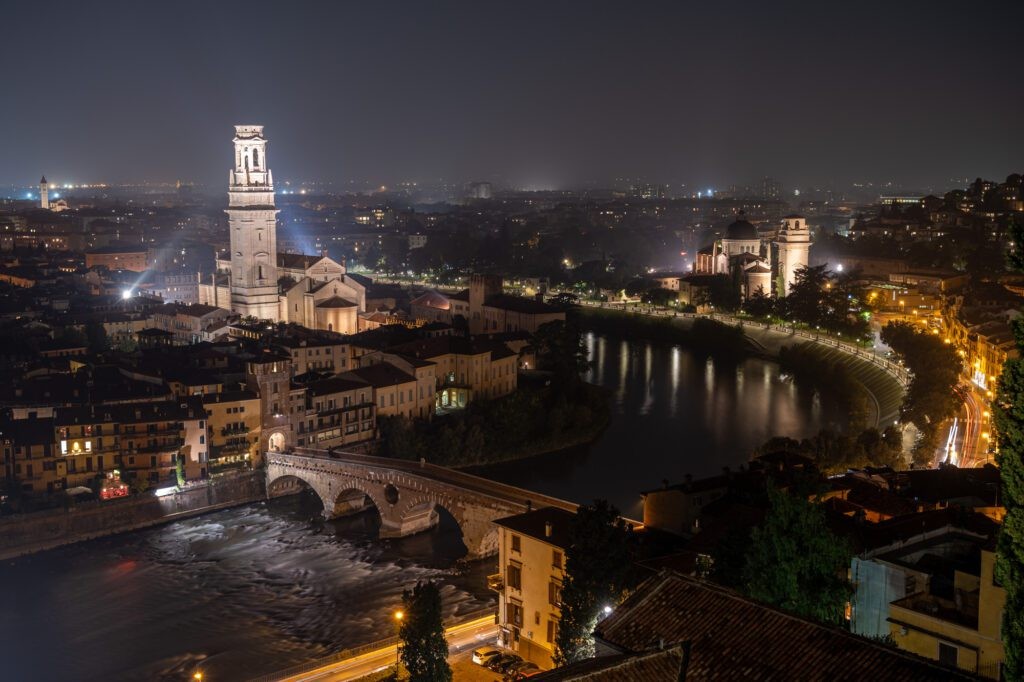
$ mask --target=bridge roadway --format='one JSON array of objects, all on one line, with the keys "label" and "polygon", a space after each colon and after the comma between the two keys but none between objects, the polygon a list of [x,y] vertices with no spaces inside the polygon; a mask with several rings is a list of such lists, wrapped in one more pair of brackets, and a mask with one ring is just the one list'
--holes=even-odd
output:
[{"label": "bridge roadway", "polygon": [[496,519],[543,507],[556,507],[575,512],[578,504],[429,463],[307,448],[294,448],[287,452],[265,452],[268,497],[295,493],[305,486],[313,489],[323,501],[325,518],[331,518],[359,512],[373,504],[382,518],[381,538],[401,537],[428,530],[438,522],[437,508],[441,507],[453,516],[461,529],[469,558],[474,559],[496,553],[498,548],[497,528],[493,523]]}]

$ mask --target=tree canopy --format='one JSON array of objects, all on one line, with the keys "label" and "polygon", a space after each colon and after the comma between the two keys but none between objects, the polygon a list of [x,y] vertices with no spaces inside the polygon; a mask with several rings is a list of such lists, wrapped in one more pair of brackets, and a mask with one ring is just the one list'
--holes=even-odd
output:
[{"label": "tree canopy", "polygon": [[914,463],[924,465],[931,462],[938,443],[939,428],[943,422],[956,414],[961,400],[957,390],[962,362],[951,345],[944,343],[937,335],[925,333],[904,322],[887,323],[880,336],[903,360],[912,375],[902,408],[902,419],[913,423],[922,434],[914,453]]},{"label": "tree canopy", "polygon": [[805,497],[794,495],[775,489],[769,489],[770,508],[764,522],[752,531],[743,577],[745,591],[750,597],[804,617],[826,623],[839,624],[843,620],[850,587],[842,576],[848,567],[851,555],[846,543],[828,529],[822,508]]},{"label": "tree canopy", "polygon": [[410,682],[451,682],[452,672],[447,661],[448,645],[445,637],[442,616],[440,591],[434,582],[418,582],[412,590],[403,591],[403,616],[399,632],[401,661],[408,672]]},{"label": "tree canopy", "polygon": [[[1002,635],[1005,656],[1003,672],[1006,680],[1024,680],[1024,361],[1019,357],[1006,360],[997,388],[993,408],[993,416],[998,438],[998,451],[995,458],[1000,468],[1003,502],[1007,512],[998,539],[995,576],[1006,591],[1006,600],[1003,612]],[[1011,227],[1012,238],[1019,247],[1010,256],[1010,264],[1019,271],[1024,271],[1024,226],[1014,223]],[[1024,357],[1024,321],[1017,319],[1013,327],[1019,354]]]},{"label": "tree canopy", "polygon": [[596,500],[594,504],[581,506],[574,517],[570,533],[572,544],[566,549],[565,566],[566,574],[561,593],[561,615],[556,640],[555,661],[557,665],[564,665],[594,656],[592,632],[605,606],[613,606],[619,602],[624,591],[633,550],[632,534],[627,524],[619,516],[618,509],[602,500]]}]

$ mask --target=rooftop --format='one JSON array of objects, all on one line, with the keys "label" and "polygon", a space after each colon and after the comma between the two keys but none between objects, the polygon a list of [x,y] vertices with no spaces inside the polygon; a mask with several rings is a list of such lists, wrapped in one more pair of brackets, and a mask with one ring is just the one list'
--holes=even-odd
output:
[{"label": "rooftop", "polygon": [[[563,509],[552,507],[543,508],[496,520],[495,524],[515,532],[563,549],[568,548],[571,543],[570,527],[575,515]],[[552,533],[547,534],[548,523]]]},{"label": "rooftop", "polygon": [[[628,653],[648,651],[662,643],[667,647],[689,641],[691,651],[686,680],[734,679],[757,680],[799,679],[805,680],[858,679],[911,680],[972,679],[928,661],[858,637],[842,629],[823,626],[752,601],[722,587],[666,570],[644,582],[595,629],[595,636],[615,649]],[[659,677],[647,679],[679,679]]]}]

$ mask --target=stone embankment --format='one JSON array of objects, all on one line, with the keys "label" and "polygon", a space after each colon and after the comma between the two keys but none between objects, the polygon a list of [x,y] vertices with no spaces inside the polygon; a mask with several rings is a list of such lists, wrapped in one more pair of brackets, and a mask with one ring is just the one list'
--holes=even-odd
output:
[{"label": "stone embankment", "polygon": [[69,508],[8,516],[0,519],[0,559],[8,559],[82,541],[145,528],[221,509],[266,499],[263,472],[244,472],[216,478],[207,484],[160,497],[151,493],[118,500],[87,502],[73,505]]}]

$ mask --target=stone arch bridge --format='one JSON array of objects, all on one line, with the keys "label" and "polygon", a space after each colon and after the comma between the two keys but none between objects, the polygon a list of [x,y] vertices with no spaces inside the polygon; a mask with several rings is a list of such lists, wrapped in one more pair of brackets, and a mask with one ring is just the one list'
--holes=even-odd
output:
[{"label": "stone arch bridge", "polygon": [[295,447],[288,452],[265,452],[267,493],[269,497],[292,494],[307,486],[317,493],[324,505],[324,516],[330,518],[358,512],[371,505],[377,508],[382,521],[381,538],[403,537],[430,529],[438,522],[438,506],[451,514],[459,525],[470,560],[492,554],[498,551],[497,527],[492,523],[496,519],[551,505],[574,512],[579,505],[454,470],[426,463]]}]

